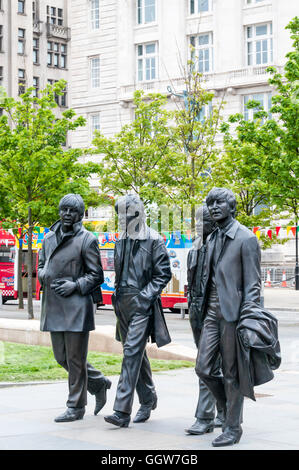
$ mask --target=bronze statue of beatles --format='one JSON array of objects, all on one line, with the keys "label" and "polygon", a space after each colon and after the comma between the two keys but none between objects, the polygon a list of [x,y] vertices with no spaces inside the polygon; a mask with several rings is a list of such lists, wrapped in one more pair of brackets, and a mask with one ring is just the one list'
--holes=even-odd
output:
[{"label": "bronze statue of beatles", "polygon": [[[217,227],[209,213],[207,206],[204,204],[195,212],[197,237],[194,241],[187,258],[188,301],[188,307],[189,319],[196,347],[198,348],[203,324],[203,311],[202,307],[203,301],[203,283],[204,265],[206,249],[206,240],[208,236]],[[186,429],[187,434],[197,435],[212,432],[215,427],[222,427],[224,416],[224,410],[218,408],[216,419],[215,416],[215,399],[212,393],[203,381],[199,377],[199,394],[197,406],[195,414],[196,420],[193,425]],[[220,362],[220,357],[215,363],[215,369],[212,374],[221,377]]]},{"label": "bronze statue of beatles", "polygon": [[54,355],[57,362],[68,371],[68,378],[69,392],[66,411],[55,419],[56,422],[74,421],[83,418],[87,401],[87,390],[96,397],[95,415],[99,412],[106,402],[106,392],[111,386],[110,380],[88,363],[87,359],[89,332],[95,329],[94,319],[96,296],[103,281],[103,273],[98,242],[95,236],[82,226],[82,220],[84,213],[84,203],[80,195],[74,194],[68,194],[60,200],[59,207],[60,220],[54,223],[45,237],[42,248],[39,254],[38,277],[42,287],[41,330],[50,332]]},{"label": "bronze statue of beatles", "polygon": [[142,202],[137,195],[128,195],[120,198],[117,202],[115,208],[118,215],[120,227],[123,231],[115,246],[114,258],[115,262],[115,292],[112,299],[117,320],[117,338],[123,343],[123,361],[114,404],[114,414],[103,417],[107,422],[120,427],[128,427],[130,420],[135,388],[141,405],[134,419],[135,423],[145,422],[157,405],[157,396],[153,380],[149,361],[145,349],[149,336],[159,347],[171,342],[163,314],[160,296],[162,290],[167,284],[171,278],[170,260],[162,237],[146,225],[144,207]]},{"label": "bronze statue of beatles", "polygon": [[[236,207],[236,200],[234,195],[230,190],[223,188],[213,188],[205,200],[212,219],[216,223],[218,228],[208,238],[206,244],[206,253],[204,274],[205,278],[204,282],[203,305],[205,316],[199,347],[196,368],[196,372],[211,391],[216,399],[218,408],[225,410],[225,420],[222,428],[223,432],[211,444],[216,447],[232,445],[240,441],[242,433],[242,414],[244,397],[240,391],[239,380],[242,370],[238,370],[236,346],[237,341],[236,330],[242,306],[246,301],[260,305],[260,250],[256,236],[249,230],[234,219]],[[218,359],[219,351],[221,356],[222,378],[214,374],[215,363]]]}]

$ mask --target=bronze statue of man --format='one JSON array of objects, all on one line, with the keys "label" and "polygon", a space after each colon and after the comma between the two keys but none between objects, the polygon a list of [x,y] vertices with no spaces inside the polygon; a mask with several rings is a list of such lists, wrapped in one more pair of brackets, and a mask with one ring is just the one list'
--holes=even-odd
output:
[{"label": "bronze statue of man", "polygon": [[87,401],[87,390],[96,397],[95,415],[106,404],[106,392],[111,386],[110,380],[88,363],[87,359],[89,332],[95,329],[94,315],[95,311],[96,296],[103,281],[103,272],[98,244],[96,237],[82,226],[82,220],[84,213],[84,203],[81,196],[77,194],[68,194],[60,200],[59,207],[60,220],[54,223],[45,237],[42,248],[39,254],[38,277],[42,287],[41,330],[51,332],[51,338],[54,355],[57,362],[68,371],[69,396],[67,402],[67,410],[55,419],[56,422],[65,422],[78,420],[83,418]]},{"label": "bronze statue of man", "polygon": [[[188,301],[188,305],[189,319],[195,344],[198,349],[199,342],[203,324],[203,311],[202,307],[203,301],[203,275],[206,250],[206,238],[216,229],[216,225],[210,215],[207,207],[204,203],[195,213],[197,238],[194,240],[193,245],[188,254],[187,261]],[[196,420],[193,425],[186,429],[187,434],[197,435],[212,432],[215,427],[221,427],[224,419],[224,410],[217,408],[217,415],[215,419],[215,399],[212,393],[203,381],[199,377],[199,394],[197,406],[195,414]],[[215,363],[215,369],[212,374],[221,377],[220,358]]]},{"label": "bronze statue of man", "polygon": [[144,205],[137,195],[128,195],[120,198],[116,204],[115,209],[118,215],[119,225],[123,231],[115,246],[114,258],[115,264],[115,292],[112,299],[117,320],[117,336],[123,344],[123,361],[114,404],[114,414],[104,417],[107,422],[120,427],[128,427],[130,420],[135,388],[141,405],[134,419],[134,423],[145,422],[157,405],[157,396],[152,378],[151,367],[145,349],[149,336],[159,347],[171,342],[162,309],[160,294],[171,278],[170,260],[162,237],[146,225],[145,218]]},{"label": "bronze statue of man", "polygon": [[[208,238],[206,244],[207,248],[205,264],[205,282],[203,303],[205,310],[205,317],[200,342],[196,366],[196,372],[212,392],[220,409],[225,409],[225,421],[222,428],[223,432],[211,444],[216,447],[232,445],[240,441],[242,433],[242,414],[244,397],[240,391],[239,376],[243,371],[238,370],[237,351],[237,327],[242,307],[244,303],[260,305],[260,250],[256,236],[249,230],[234,219],[236,207],[236,200],[234,195],[230,190],[223,188],[214,188],[208,194],[206,201],[211,217],[218,227]],[[220,351],[223,378],[213,375],[214,367]]]}]

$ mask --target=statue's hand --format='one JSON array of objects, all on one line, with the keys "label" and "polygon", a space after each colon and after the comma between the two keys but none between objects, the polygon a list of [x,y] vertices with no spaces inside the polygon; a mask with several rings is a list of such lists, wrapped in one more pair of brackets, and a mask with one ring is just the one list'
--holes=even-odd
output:
[{"label": "statue's hand", "polygon": [[64,297],[71,295],[75,290],[76,288],[76,283],[72,281],[64,280],[57,280],[56,283],[56,285],[54,289],[56,294],[60,295]]}]

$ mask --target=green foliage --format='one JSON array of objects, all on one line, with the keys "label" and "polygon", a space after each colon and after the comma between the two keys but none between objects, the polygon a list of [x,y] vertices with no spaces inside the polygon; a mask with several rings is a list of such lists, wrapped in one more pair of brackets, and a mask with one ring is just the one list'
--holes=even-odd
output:
[{"label": "green foliage", "polygon": [[[298,212],[299,190],[298,184],[299,168],[299,151],[298,146],[299,124],[299,49],[298,44],[299,18],[295,17],[287,27],[292,33],[294,50],[288,53],[284,76],[278,73],[274,67],[269,67],[268,71],[271,75],[269,82],[275,89],[271,110],[273,117],[269,118],[258,102],[252,101],[247,104],[248,108],[257,109],[252,120],[246,121],[243,115],[237,114],[230,117],[229,122],[221,127],[224,134],[224,155],[215,167],[213,177],[218,182],[229,187],[238,195],[239,205],[239,217],[249,227],[255,225],[267,226],[271,225],[271,211],[266,209],[257,216],[253,216],[253,210],[256,205],[262,203],[275,209],[277,216],[282,211],[288,211],[291,224],[298,219]],[[278,242],[274,235],[272,242],[267,240],[267,245]],[[231,132],[231,124],[235,125],[235,133]]]},{"label": "green foliage", "polygon": [[[26,345],[13,343],[4,342],[4,363],[1,364],[0,375],[0,382],[25,382],[32,381],[67,380],[67,373],[62,367],[58,365],[54,358],[51,347]],[[104,375],[120,375],[122,356],[105,353],[88,352],[88,361],[95,367],[100,369]],[[186,361],[150,360],[153,372],[186,367],[194,367],[193,363]]]},{"label": "green foliage", "polygon": [[96,131],[93,143],[96,149],[93,153],[100,153],[104,156],[100,166],[99,175],[103,201],[110,202],[109,195],[117,196],[126,194],[131,191],[139,195],[146,205],[154,201],[161,202],[165,196],[160,183],[160,172],[168,163],[168,157],[171,151],[170,146],[171,137],[169,132],[168,123],[169,115],[163,107],[166,102],[166,98],[159,94],[150,94],[145,97],[142,91],[137,90],[134,94],[135,118],[132,123],[123,127],[120,132],[116,134],[114,138],[107,138],[100,131]]},{"label": "green foliage", "polygon": [[161,180],[169,200],[179,207],[186,205],[191,207],[191,227],[194,228],[195,206],[201,204],[210,186],[210,171],[221,151],[216,145],[215,139],[221,120],[221,111],[223,107],[223,101],[212,106],[213,93],[205,90],[202,86],[201,74],[197,72],[191,66],[191,72],[185,72],[185,81],[186,89],[183,96],[185,102],[170,114],[175,124],[171,129],[173,150],[169,156],[168,163],[161,174]]},{"label": "green foliage", "polygon": [[96,199],[94,194],[90,191],[87,178],[95,169],[93,164],[83,165],[76,163],[81,154],[81,149],[68,148],[64,147],[69,132],[85,124],[83,117],[74,118],[75,114],[73,110],[65,110],[60,118],[54,112],[57,105],[54,98],[55,94],[61,94],[67,83],[62,80],[42,91],[39,98],[31,96],[33,89],[29,88],[18,100],[2,95],[1,106],[4,112],[0,120],[0,165],[2,205],[9,212],[8,216],[22,226],[28,223],[28,208],[32,213],[32,225],[50,225],[57,217],[57,204],[61,196],[67,192],[79,191],[87,201]]},{"label": "green foliage", "polygon": [[28,271],[28,306],[29,318],[33,318],[32,297],[32,230],[35,225],[50,226],[58,217],[58,202],[63,195],[69,192],[76,192],[81,194],[87,204],[97,205],[98,195],[89,189],[88,176],[97,170],[96,165],[91,163],[83,165],[77,162],[82,153],[80,149],[65,147],[68,133],[85,124],[85,120],[81,117],[75,118],[75,112],[71,109],[65,110],[59,118],[56,108],[55,95],[61,95],[66,85],[66,81],[62,80],[40,92],[40,97],[33,97],[33,88],[27,89],[17,101],[1,92],[0,105],[3,110],[3,114],[0,118],[0,176],[1,180],[0,199],[2,214],[13,228],[20,227],[23,233],[28,229],[28,250],[29,254]]}]

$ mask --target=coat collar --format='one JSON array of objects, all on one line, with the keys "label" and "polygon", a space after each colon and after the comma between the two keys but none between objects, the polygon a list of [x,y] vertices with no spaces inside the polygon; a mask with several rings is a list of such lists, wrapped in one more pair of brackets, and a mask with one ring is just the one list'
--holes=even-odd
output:
[{"label": "coat collar", "polygon": [[[82,221],[78,221],[73,225],[73,229],[72,232],[75,236],[82,228]],[[61,229],[61,221],[60,219],[56,221],[50,228],[51,231],[56,233],[57,231]]]},{"label": "coat collar", "polygon": [[237,231],[240,225],[238,221],[234,220],[232,224],[230,226],[226,232],[225,230],[225,235],[232,239],[234,239]]}]

